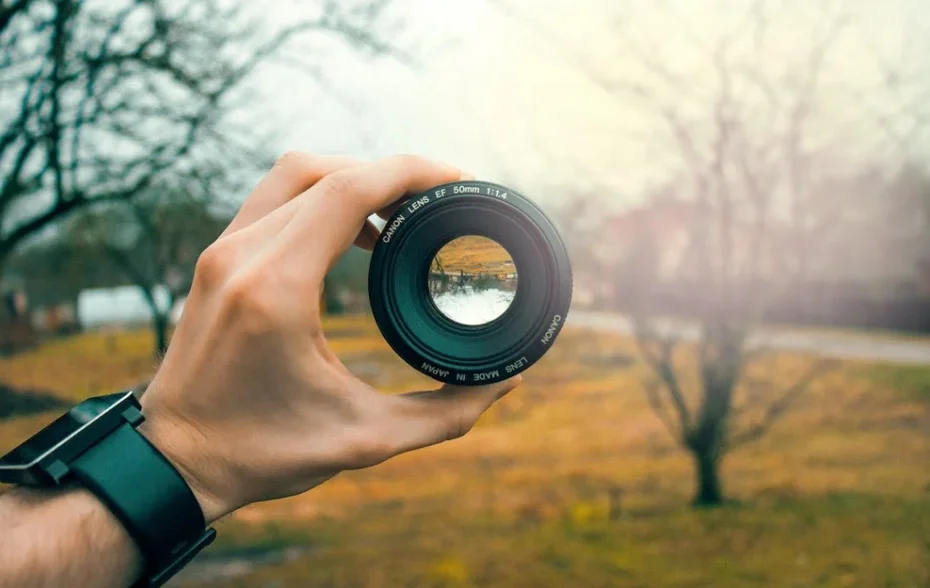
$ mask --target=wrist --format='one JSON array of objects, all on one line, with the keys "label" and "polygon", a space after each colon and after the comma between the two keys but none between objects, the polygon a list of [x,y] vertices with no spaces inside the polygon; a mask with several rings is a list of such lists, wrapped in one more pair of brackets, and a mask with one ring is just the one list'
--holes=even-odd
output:
[{"label": "wrist", "polygon": [[197,443],[187,432],[160,419],[147,419],[136,429],[178,472],[191,490],[200,506],[207,526],[236,509],[214,489],[215,485],[207,482],[206,478],[216,476],[207,476],[204,471],[209,465],[209,460],[204,456],[194,454],[194,448],[203,443]]}]

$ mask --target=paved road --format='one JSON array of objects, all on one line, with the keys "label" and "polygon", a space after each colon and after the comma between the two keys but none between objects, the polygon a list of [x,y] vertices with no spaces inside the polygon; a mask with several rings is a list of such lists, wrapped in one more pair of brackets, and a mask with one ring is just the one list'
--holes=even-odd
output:
[{"label": "paved road", "polygon": [[[930,365],[930,341],[894,337],[883,335],[871,336],[859,333],[794,331],[777,329],[764,329],[757,332],[749,345],[808,352],[834,358],[870,360],[913,365]],[[625,315],[573,310],[568,317],[567,324],[623,334],[631,334],[633,325]],[[669,331],[686,340],[695,340],[699,334],[695,326],[667,321],[660,321],[657,328]]]}]

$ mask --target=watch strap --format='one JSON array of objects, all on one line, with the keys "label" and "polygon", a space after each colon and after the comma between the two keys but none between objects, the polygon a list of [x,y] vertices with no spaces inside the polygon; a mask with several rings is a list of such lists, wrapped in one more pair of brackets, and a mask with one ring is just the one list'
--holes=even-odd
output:
[{"label": "watch strap", "polygon": [[164,456],[127,422],[121,425],[114,431],[71,462],[70,469],[83,485],[100,499],[122,523],[139,548],[146,561],[145,586],[159,586],[213,540],[216,532],[212,529],[205,530],[205,520],[199,503],[182,476]]}]

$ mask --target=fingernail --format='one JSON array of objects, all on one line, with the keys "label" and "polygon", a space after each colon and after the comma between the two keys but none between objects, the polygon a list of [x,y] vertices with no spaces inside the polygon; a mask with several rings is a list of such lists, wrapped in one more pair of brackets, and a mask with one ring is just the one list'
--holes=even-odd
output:
[{"label": "fingernail", "polygon": [[474,175],[467,172],[462,171],[460,177],[460,181],[469,181],[477,179]]}]

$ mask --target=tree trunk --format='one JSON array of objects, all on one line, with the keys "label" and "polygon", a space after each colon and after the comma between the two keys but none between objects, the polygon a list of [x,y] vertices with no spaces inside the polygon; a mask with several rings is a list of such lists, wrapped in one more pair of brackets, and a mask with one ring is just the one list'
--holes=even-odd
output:
[{"label": "tree trunk", "polygon": [[0,240],[0,280],[1,282],[4,274],[5,265],[13,251],[13,247],[12,244],[8,243],[4,240]]},{"label": "tree trunk", "polygon": [[163,313],[155,310],[153,314],[152,328],[155,339],[155,353],[158,358],[163,357],[168,347],[168,341],[169,317],[167,313]]},{"label": "tree trunk", "polygon": [[149,306],[152,316],[152,321],[151,325],[155,341],[154,350],[156,358],[163,358],[168,348],[168,333],[170,326],[170,318],[175,297],[170,292],[166,309],[161,309],[157,302],[154,289],[138,283]]},{"label": "tree trunk", "polygon": [[340,315],[344,313],[344,308],[337,294],[336,288],[331,278],[328,275],[324,280],[324,286],[322,294],[321,309],[324,315]]},{"label": "tree trunk", "polygon": [[697,507],[712,507],[721,505],[724,501],[719,472],[720,461],[713,456],[709,451],[697,449],[691,449],[695,464],[696,488],[693,505]]}]

